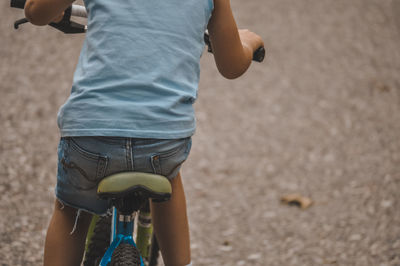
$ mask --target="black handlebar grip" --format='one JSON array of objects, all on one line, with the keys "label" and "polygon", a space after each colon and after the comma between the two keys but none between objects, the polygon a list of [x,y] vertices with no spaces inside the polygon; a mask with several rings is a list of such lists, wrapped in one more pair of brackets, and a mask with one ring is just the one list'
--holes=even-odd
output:
[{"label": "black handlebar grip", "polygon": [[25,7],[26,0],[11,0],[10,2],[10,6],[14,8],[19,8],[24,9],[24,5]]},{"label": "black handlebar grip", "polygon": [[265,48],[263,47],[258,48],[254,53],[253,56],[253,60],[257,62],[262,62],[264,60],[265,56]]}]

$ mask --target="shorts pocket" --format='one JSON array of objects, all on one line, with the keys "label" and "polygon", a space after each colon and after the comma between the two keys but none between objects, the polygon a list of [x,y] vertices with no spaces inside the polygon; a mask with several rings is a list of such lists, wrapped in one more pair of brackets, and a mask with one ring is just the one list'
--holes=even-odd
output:
[{"label": "shorts pocket", "polygon": [[66,181],[75,187],[79,189],[89,190],[97,186],[98,182],[104,177],[107,168],[108,158],[98,153],[92,152],[82,147],[79,143],[84,141],[84,138],[73,138],[66,138],[63,155],[60,159],[60,162],[66,175]]},{"label": "shorts pocket", "polygon": [[180,140],[171,140],[171,142],[166,150],[159,151],[151,156],[151,163],[154,173],[165,176],[171,179],[177,175],[182,164],[187,158],[189,154],[191,147],[191,138],[188,138]]}]

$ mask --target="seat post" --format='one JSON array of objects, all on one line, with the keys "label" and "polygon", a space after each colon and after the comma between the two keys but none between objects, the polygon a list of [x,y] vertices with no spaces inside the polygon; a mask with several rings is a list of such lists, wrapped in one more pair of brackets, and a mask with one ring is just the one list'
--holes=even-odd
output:
[{"label": "seat post", "polygon": [[122,214],[118,214],[118,221],[117,234],[121,234],[125,236],[132,236],[133,232],[133,225],[136,215],[137,212],[136,211],[129,215]]},{"label": "seat post", "polygon": [[135,192],[130,195],[125,197],[124,197],[112,199],[112,203],[117,209],[119,214],[126,216],[130,216],[132,213],[137,211],[142,207],[145,202],[146,198],[144,198],[139,192]]}]

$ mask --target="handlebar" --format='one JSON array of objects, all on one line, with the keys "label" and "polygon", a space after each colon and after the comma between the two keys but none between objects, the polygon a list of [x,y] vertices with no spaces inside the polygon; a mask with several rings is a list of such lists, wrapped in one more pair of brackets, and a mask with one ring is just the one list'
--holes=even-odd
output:
[{"label": "handlebar", "polygon": [[[80,5],[72,5],[65,10],[64,15],[61,21],[57,23],[52,22],[49,25],[67,34],[84,33],[87,31],[87,26],[71,21],[71,16],[87,18],[87,11],[85,7]],[[264,47],[260,47],[254,52],[253,57],[253,61],[260,62],[264,61],[265,55],[265,51]],[[10,0],[10,7],[24,9],[25,4],[27,0]],[[212,53],[212,48],[209,36],[207,30],[204,34],[204,41],[208,48],[208,52]],[[15,21],[14,28],[17,29],[20,25],[28,22],[29,21],[25,18]]]},{"label": "handlebar", "polygon": [[[87,17],[87,13],[84,6],[76,5],[72,5],[64,11],[64,15],[61,21],[57,23],[52,22],[49,25],[67,34],[83,33],[87,31],[87,26],[71,21],[71,16],[80,17]],[[24,9],[25,4],[27,0],[10,0],[10,7]],[[18,29],[20,25],[28,22],[29,21],[25,18],[15,21],[14,26],[15,29]]]}]

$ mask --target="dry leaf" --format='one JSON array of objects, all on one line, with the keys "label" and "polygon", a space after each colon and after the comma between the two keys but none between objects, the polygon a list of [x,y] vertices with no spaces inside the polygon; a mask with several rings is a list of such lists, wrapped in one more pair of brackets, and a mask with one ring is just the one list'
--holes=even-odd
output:
[{"label": "dry leaf", "polygon": [[391,87],[388,85],[380,81],[376,80],[374,80],[373,83],[373,88],[371,89],[384,93],[386,93],[391,91]]},{"label": "dry leaf", "polygon": [[288,205],[292,205],[300,207],[301,209],[305,209],[311,206],[312,202],[313,203],[311,199],[307,197],[305,197],[299,194],[287,194],[289,195],[282,196],[281,199],[282,202],[288,204]]}]

